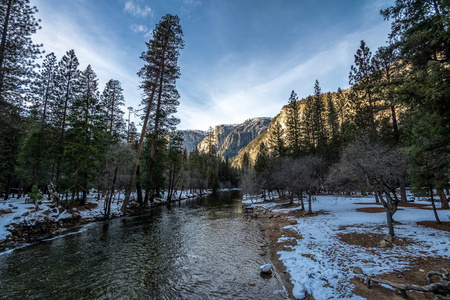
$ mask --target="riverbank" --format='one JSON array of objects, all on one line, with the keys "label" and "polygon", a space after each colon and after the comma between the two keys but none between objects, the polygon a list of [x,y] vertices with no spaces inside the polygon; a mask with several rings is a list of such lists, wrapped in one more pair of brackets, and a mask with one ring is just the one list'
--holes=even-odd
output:
[{"label": "riverbank", "polygon": [[[63,234],[82,225],[89,223],[106,220],[104,213],[105,200],[93,197],[88,197],[86,205],[64,209],[55,205],[49,200],[40,201],[37,208],[33,203],[27,202],[27,197],[15,198],[11,198],[5,201],[0,200],[0,253],[24,246],[56,235]],[[112,219],[124,216],[121,209],[123,199],[119,196],[116,200],[112,201],[111,208],[111,213],[108,219]],[[188,199],[204,196],[212,193],[205,190],[202,194],[182,192],[172,203]],[[152,207],[168,204],[164,198],[158,198],[152,205]]]},{"label": "riverbank", "polygon": [[[297,204],[289,206],[287,199],[270,202],[244,200],[243,204],[247,209],[251,209],[264,225],[264,233],[268,239],[273,264],[282,276],[291,299],[325,299],[334,298],[357,299],[402,299],[393,289],[383,285],[375,285],[369,290],[365,283],[366,276],[376,276],[397,283],[409,283],[421,285],[427,285],[425,274],[430,271],[441,271],[441,267],[450,270],[450,250],[447,245],[450,235],[449,210],[438,210],[443,225],[435,226],[434,217],[429,202],[418,201],[401,207],[394,216],[396,237],[392,238],[386,235],[388,232],[385,213],[380,206],[375,204],[374,198],[356,197],[316,196],[317,200],[313,204],[314,215],[306,215]],[[433,299],[433,294],[406,292],[411,299],[421,300]]]}]

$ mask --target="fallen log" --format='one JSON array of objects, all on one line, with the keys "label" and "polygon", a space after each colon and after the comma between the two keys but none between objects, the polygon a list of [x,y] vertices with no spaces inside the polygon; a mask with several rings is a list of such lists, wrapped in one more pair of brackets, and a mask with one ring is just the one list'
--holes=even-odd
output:
[{"label": "fallen log", "polygon": [[[395,288],[399,290],[402,297],[407,298],[406,291],[431,292],[436,295],[434,300],[450,300],[450,289],[449,272],[442,268],[443,272],[442,273],[435,271],[427,272],[426,277],[428,285],[423,286],[412,284],[404,284],[394,283],[390,281],[376,277],[371,277],[367,276],[367,287],[370,289],[373,281],[374,282],[388,285]],[[437,276],[441,277],[438,282],[433,282],[432,279],[433,276]]]}]

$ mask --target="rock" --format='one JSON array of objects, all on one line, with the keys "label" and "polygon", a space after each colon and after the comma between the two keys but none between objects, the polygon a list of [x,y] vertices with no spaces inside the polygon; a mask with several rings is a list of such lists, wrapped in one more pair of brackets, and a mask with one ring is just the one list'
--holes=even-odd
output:
[{"label": "rock", "polygon": [[399,245],[403,245],[404,241],[403,239],[398,239],[397,242]]},{"label": "rock", "polygon": [[10,207],[13,207],[13,205],[11,204],[7,205]]},{"label": "rock", "polygon": [[254,282],[248,282],[248,285],[251,286],[256,286],[256,283]]},{"label": "rock", "polygon": [[435,233],[431,233],[431,234],[428,235],[430,236],[435,236]]},{"label": "rock", "polygon": [[384,237],[385,240],[387,241],[391,241],[392,240],[392,236],[390,234],[386,234]]},{"label": "rock", "polygon": [[16,206],[11,207],[14,209],[18,209],[18,207]]},{"label": "rock", "polygon": [[271,274],[272,272],[272,266],[271,264],[268,264],[260,266],[260,269],[261,273],[266,274]]},{"label": "rock", "polygon": [[28,212],[25,212],[20,216],[24,217],[28,216],[30,213],[31,212],[26,211]]},{"label": "rock", "polygon": [[380,246],[381,248],[385,248],[387,245],[387,244],[386,240],[382,240],[381,242],[380,240]]},{"label": "rock", "polygon": [[13,220],[18,220],[22,218],[19,216],[15,217],[14,216]]},{"label": "rock", "polygon": [[362,274],[364,273],[362,269],[363,268],[357,267],[353,267],[353,273],[358,274]]},{"label": "rock", "polygon": [[10,213],[13,211],[11,210],[13,209],[9,208],[5,210],[5,213]]},{"label": "rock", "polygon": [[291,225],[295,225],[298,224],[297,220],[289,220],[289,224]]},{"label": "rock", "polygon": [[339,226],[338,230],[345,230],[348,228],[345,226]]},{"label": "rock", "polygon": [[260,251],[259,254],[260,256],[264,256],[268,253],[265,251]]}]

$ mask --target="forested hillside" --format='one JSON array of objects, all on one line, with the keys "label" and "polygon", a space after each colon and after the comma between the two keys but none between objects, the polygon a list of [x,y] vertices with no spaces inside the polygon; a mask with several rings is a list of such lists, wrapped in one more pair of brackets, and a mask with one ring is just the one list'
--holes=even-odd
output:
[{"label": "forested hillside", "polygon": [[318,79],[311,86],[312,95],[300,101],[293,90],[287,104],[273,120],[267,130],[240,152],[232,164],[242,169],[242,188],[251,196],[265,190],[265,198],[272,197],[273,192],[290,195],[291,199],[297,196],[302,200],[304,194],[310,195],[325,192],[353,192],[372,193],[384,206],[390,223],[400,201],[406,202],[406,186],[423,195],[440,198],[442,208],[449,208],[445,193],[449,185],[450,140],[449,69],[448,19],[450,6],[441,1],[396,1],[395,5],[381,11],[383,17],[393,23],[388,44],[372,51],[363,40],[355,51],[354,64],[349,67],[350,89],[331,93],[322,91]]}]

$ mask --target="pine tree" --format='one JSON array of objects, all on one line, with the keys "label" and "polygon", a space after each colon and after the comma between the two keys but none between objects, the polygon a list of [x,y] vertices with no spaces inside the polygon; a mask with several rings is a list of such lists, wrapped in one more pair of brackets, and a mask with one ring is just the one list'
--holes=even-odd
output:
[{"label": "pine tree", "polygon": [[[148,49],[140,56],[145,62],[145,64],[138,74],[143,80],[141,86],[142,90],[143,88],[146,112],[137,151],[137,158],[133,172],[130,186],[126,193],[125,199],[122,207],[122,211],[126,210],[134,183],[147,129],[148,122],[153,106],[153,102],[157,92],[159,101],[163,99],[163,93],[169,93],[166,98],[173,99],[174,88],[169,89],[169,86],[174,86],[176,80],[179,76],[178,58],[180,54],[180,50],[184,47],[183,34],[179,17],[168,14],[167,13],[155,27],[153,31],[152,39],[146,43]],[[154,132],[158,131],[156,119],[155,124]],[[160,109],[156,109],[157,114],[160,113]]]},{"label": "pine tree", "polygon": [[170,203],[176,190],[177,186],[180,181],[180,175],[183,168],[183,153],[182,144],[183,140],[181,132],[177,132],[173,131],[169,136],[169,143],[167,149],[167,169],[166,173],[167,181],[167,201]]},{"label": "pine tree", "polygon": [[275,124],[270,128],[269,147],[271,154],[271,156],[276,157],[284,157],[286,154],[286,149],[284,139],[284,130],[279,122],[275,122]]},{"label": "pine tree", "polygon": [[120,135],[124,129],[125,125],[123,119],[124,112],[120,109],[125,103],[124,101],[123,90],[119,81],[111,79],[107,82],[101,97],[100,101],[100,105],[103,109],[104,113],[105,125],[110,136],[111,142],[116,142],[120,139]]},{"label": "pine tree", "polygon": [[73,178],[73,184],[72,201],[82,192],[82,196],[80,200],[80,204],[84,204],[89,186],[98,169],[98,163],[104,159],[99,159],[99,155],[106,152],[103,135],[104,129],[99,106],[98,80],[96,75],[89,64],[86,69],[80,74],[80,92],[79,97],[74,100],[70,117],[70,127],[67,134],[68,138],[64,153],[67,168],[72,172],[70,177]]},{"label": "pine tree", "polygon": [[325,107],[321,90],[318,80],[316,80],[314,87],[314,94],[313,98],[314,100],[313,104],[312,129],[316,138],[317,136],[317,142],[316,149],[319,153],[323,152],[326,145],[327,140],[325,128],[325,122],[324,117],[325,111]]},{"label": "pine tree", "polygon": [[287,124],[286,122],[287,131],[286,129],[287,142],[290,156],[294,158],[300,157],[301,153],[301,129],[300,125],[301,123],[300,114],[299,103],[297,95],[294,90],[291,93],[287,107]]},{"label": "pine tree", "polygon": [[[48,173],[48,169],[52,164],[52,160],[50,157],[50,150],[52,146],[50,143],[52,139],[53,133],[47,119],[50,113],[51,117],[51,103],[55,101],[56,90],[57,59],[54,53],[49,53],[44,60],[40,71],[36,79],[33,83],[33,90],[35,101],[32,112],[34,124],[27,137],[23,150],[28,151],[32,162],[24,163],[23,167],[33,168],[33,174],[32,185],[38,185],[43,184],[51,178]],[[46,173],[46,178],[42,178],[43,173]],[[45,165],[47,170],[41,170]],[[40,179],[44,179],[43,183]]]},{"label": "pine tree", "polygon": [[351,70],[349,76],[349,82],[353,87],[354,92],[352,98],[355,108],[359,125],[368,129],[373,141],[377,141],[378,137],[377,128],[375,120],[375,115],[377,111],[376,102],[376,96],[374,90],[374,81],[373,76],[376,70],[371,52],[362,39],[360,46],[355,55],[354,58],[355,65],[351,65]]},{"label": "pine tree", "polygon": [[33,44],[31,37],[39,28],[39,21],[35,19],[34,14],[37,13],[37,8],[29,6],[30,0],[5,0],[0,2],[0,32],[1,36],[0,41],[0,101],[7,101],[11,104],[10,100],[17,98],[13,96],[23,92],[23,88],[27,85],[34,74],[35,60],[40,53],[40,45]]},{"label": "pine tree", "polygon": [[24,119],[23,114],[24,96],[28,94],[29,81],[34,77],[35,60],[40,55],[40,46],[33,44],[31,37],[39,28],[39,22],[35,19],[34,15],[37,11],[36,7],[31,7],[28,0],[5,0],[0,2],[0,122],[0,190],[5,193],[5,199],[7,199],[10,191],[19,150],[20,144],[23,134]]},{"label": "pine tree", "polygon": [[58,141],[55,146],[55,155],[57,160],[56,169],[56,180],[61,179],[61,165],[63,157],[66,140],[65,134],[67,129],[69,113],[75,98],[78,97],[78,91],[80,72],[78,68],[79,63],[74,50],[68,50],[59,63],[57,78],[56,76],[58,91],[58,96],[52,106],[54,127],[59,128]]},{"label": "pine tree", "polygon": [[314,99],[312,96],[308,96],[305,100],[305,104],[304,109],[301,125],[303,132],[302,132],[304,148],[306,153],[314,153],[317,141],[317,137],[314,130],[314,103]]},{"label": "pine tree", "polygon": [[[448,2],[443,0],[429,0],[425,1],[413,0],[397,0],[394,5],[389,7],[381,12],[385,19],[392,20],[390,38],[396,51],[398,51],[400,61],[406,66],[402,70],[402,75],[405,80],[398,89],[398,96],[400,101],[409,108],[411,116],[407,132],[408,155],[412,168],[413,178],[428,178],[431,172],[435,178],[434,186],[438,189],[443,208],[448,208],[448,202],[442,190],[444,185],[449,182],[450,148],[450,103],[449,99],[450,91],[450,71],[448,67],[450,58],[450,46],[448,42],[449,28],[448,30],[449,7]],[[438,158],[428,162],[427,158]]]}]

